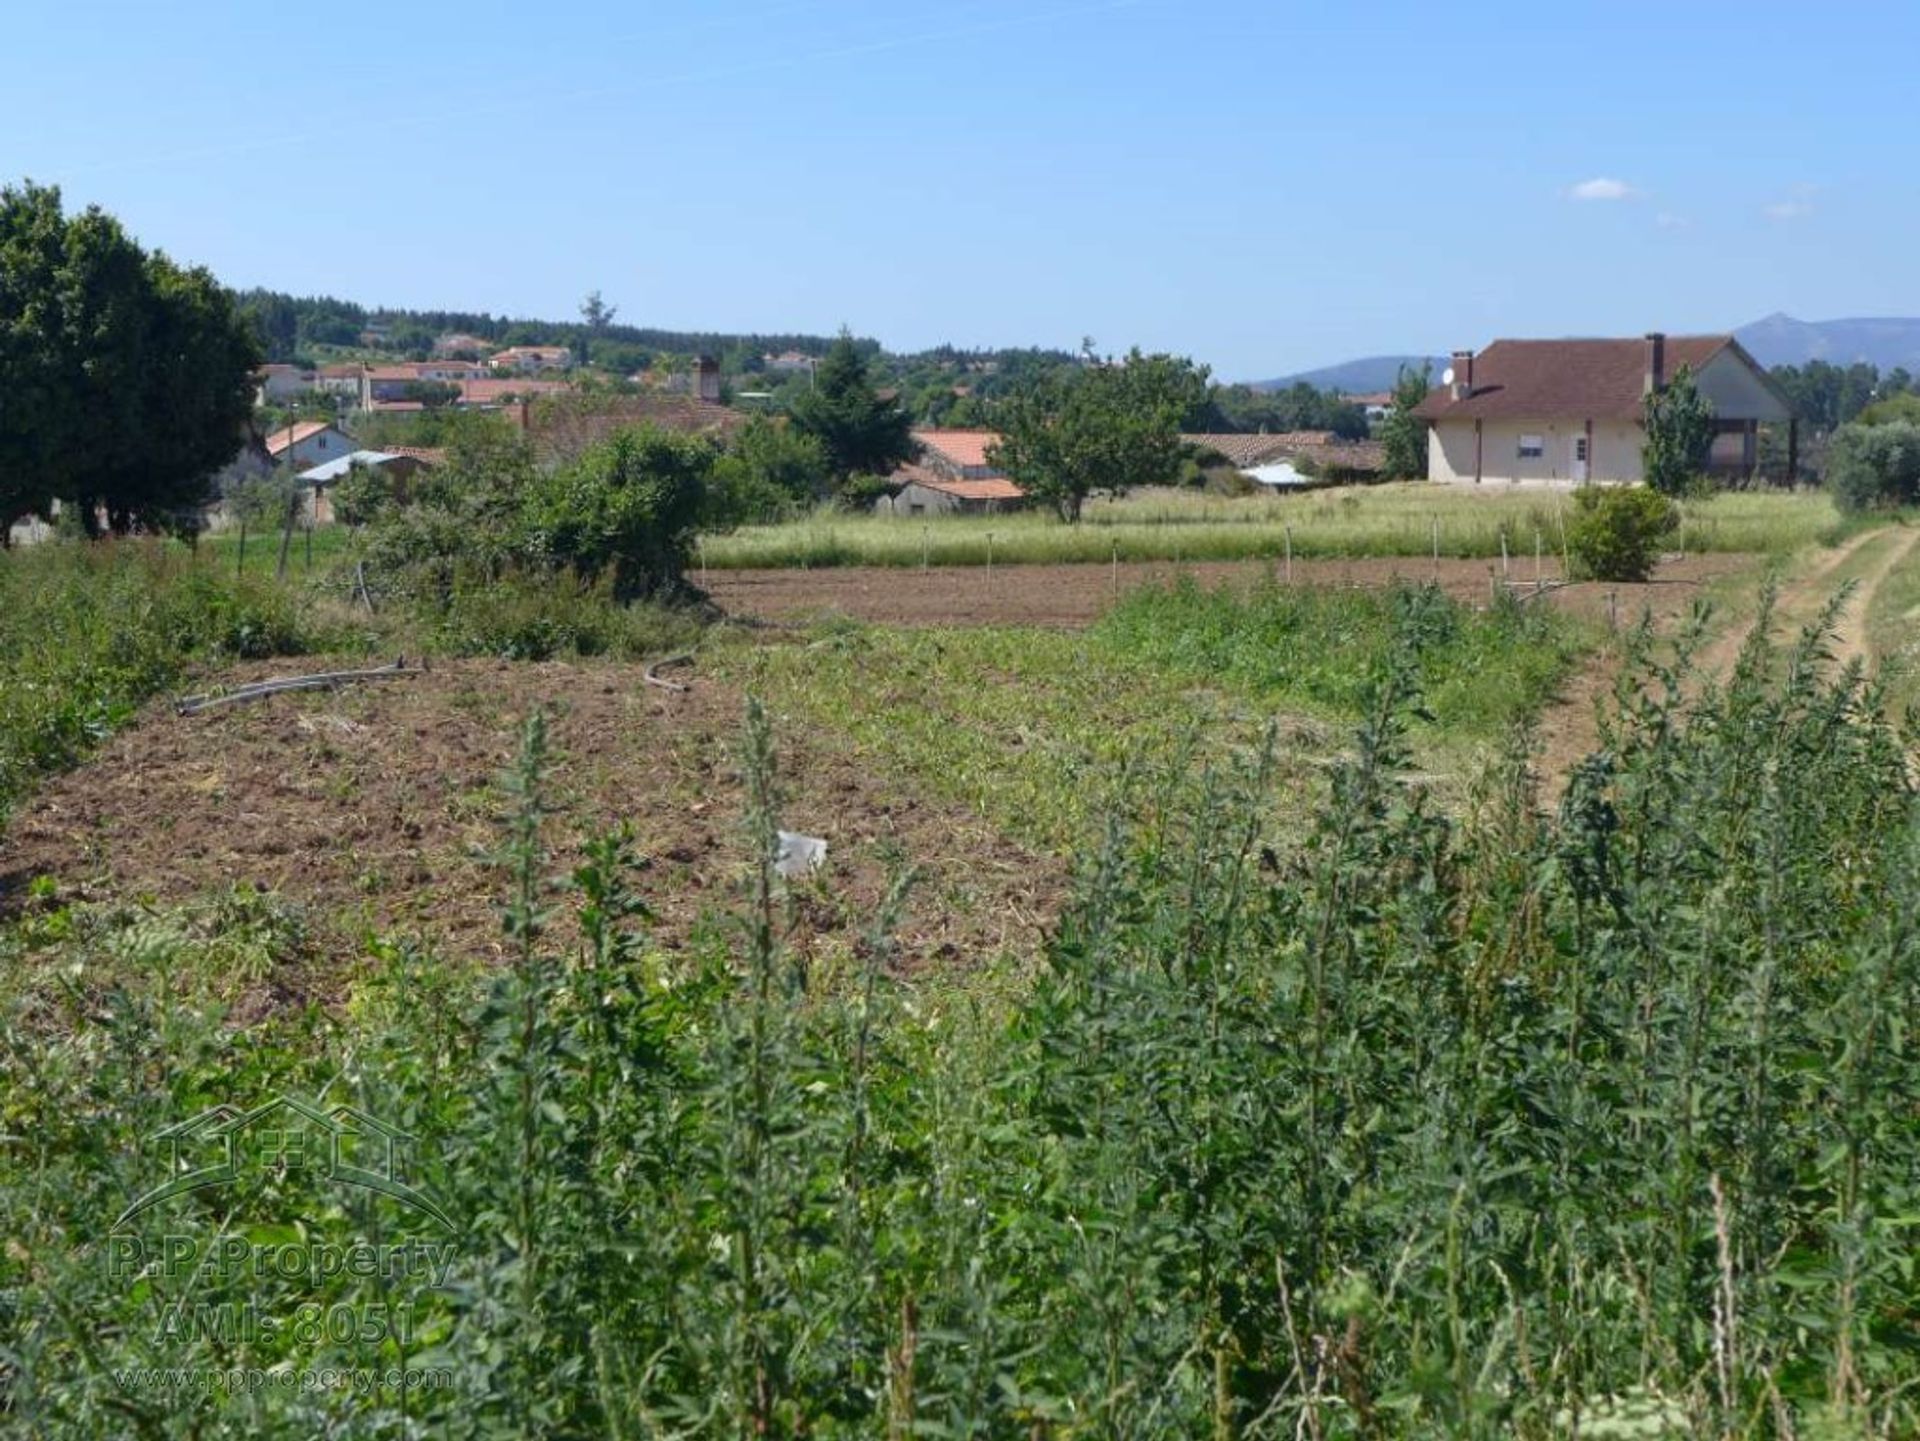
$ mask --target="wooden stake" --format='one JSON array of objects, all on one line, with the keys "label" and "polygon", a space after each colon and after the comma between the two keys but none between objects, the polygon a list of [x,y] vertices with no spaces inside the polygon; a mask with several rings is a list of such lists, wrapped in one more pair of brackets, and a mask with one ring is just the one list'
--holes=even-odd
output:
[{"label": "wooden stake", "polygon": [[300,507],[300,491],[296,487],[290,495],[278,559],[276,578],[284,580],[286,573],[293,532]]}]

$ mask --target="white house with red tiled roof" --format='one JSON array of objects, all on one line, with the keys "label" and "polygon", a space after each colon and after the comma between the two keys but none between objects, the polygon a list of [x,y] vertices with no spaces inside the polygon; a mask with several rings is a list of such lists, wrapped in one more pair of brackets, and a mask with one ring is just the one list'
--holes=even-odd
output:
[{"label": "white house with red tiled roof", "polygon": [[1713,407],[1716,432],[1709,468],[1720,473],[1751,476],[1757,468],[1759,426],[1786,427],[1789,475],[1796,465],[1797,425],[1790,403],[1751,355],[1730,335],[1672,336],[1655,333],[1636,339],[1497,340],[1480,352],[1456,351],[1443,381],[1414,412],[1428,423],[1428,478],[1433,481],[1576,485],[1591,482],[1638,482],[1643,478],[1644,408],[1647,397],[1665,386],[1683,365],[1691,371],[1698,391]]},{"label": "white house with red tiled roof", "polygon": [[265,449],[276,465],[292,464],[296,469],[305,469],[349,454],[358,448],[356,442],[331,423],[307,420],[275,431],[265,438]]}]

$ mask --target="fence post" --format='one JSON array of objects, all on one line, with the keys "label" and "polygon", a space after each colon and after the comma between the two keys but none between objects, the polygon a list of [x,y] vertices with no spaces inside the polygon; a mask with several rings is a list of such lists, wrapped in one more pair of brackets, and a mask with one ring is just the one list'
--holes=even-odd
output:
[{"label": "fence post", "polygon": [[1291,586],[1293,579],[1293,567],[1291,526],[1288,522],[1284,527],[1285,551],[1285,579],[1287,584]]}]

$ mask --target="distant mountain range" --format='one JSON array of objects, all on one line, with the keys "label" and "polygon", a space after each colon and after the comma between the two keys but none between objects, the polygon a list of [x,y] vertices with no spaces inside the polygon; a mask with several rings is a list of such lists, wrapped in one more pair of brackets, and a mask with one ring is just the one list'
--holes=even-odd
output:
[{"label": "distant mountain range", "polygon": [[1764,365],[1803,365],[1815,359],[1842,366],[1864,361],[1885,372],[1899,366],[1920,374],[1920,318],[1857,318],[1812,322],[1800,321],[1780,312],[1737,329],[1736,338]]},{"label": "distant mountain range", "polygon": [[[1765,366],[1803,365],[1815,359],[1842,366],[1863,361],[1885,372],[1899,366],[1920,375],[1920,318],[1855,318],[1808,322],[1777,312],[1733,331],[1741,344]],[[1249,384],[1256,390],[1281,390],[1303,381],[1318,388],[1358,394],[1390,390],[1402,366],[1430,365],[1433,376],[1438,377],[1448,363],[1448,357],[1404,354],[1372,356]]]},{"label": "distant mountain range", "polygon": [[1361,358],[1273,379],[1247,382],[1256,391],[1281,391],[1303,382],[1322,390],[1331,389],[1350,395],[1383,392],[1391,389],[1403,366],[1418,370],[1424,365],[1430,366],[1432,376],[1438,377],[1448,363],[1447,358],[1412,355],[1382,355]]}]

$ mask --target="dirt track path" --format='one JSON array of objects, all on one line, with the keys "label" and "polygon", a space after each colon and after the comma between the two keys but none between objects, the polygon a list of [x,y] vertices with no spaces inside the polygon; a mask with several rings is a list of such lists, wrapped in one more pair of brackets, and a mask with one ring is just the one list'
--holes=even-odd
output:
[{"label": "dirt track path", "polygon": [[[1886,540],[1885,552],[1868,571],[1857,577],[1855,591],[1838,619],[1834,643],[1837,664],[1844,665],[1856,658],[1869,660],[1866,619],[1876,589],[1920,540],[1920,532],[1885,528],[1862,533],[1825,554],[1812,569],[1785,582],[1778,593],[1774,614],[1776,624],[1800,628],[1816,619],[1841,588],[1832,578],[1847,567],[1861,551]],[[1729,674],[1752,633],[1752,622],[1731,626],[1703,650],[1695,663],[1702,678],[1722,679]]]},{"label": "dirt track path", "polygon": [[[1810,569],[1785,581],[1779,590],[1774,611],[1774,628],[1800,628],[1816,619],[1842,587],[1835,579],[1863,550],[1884,541],[1884,549],[1867,570],[1853,578],[1856,587],[1837,620],[1833,644],[1835,666],[1844,666],[1856,659],[1872,664],[1866,621],[1877,589],[1920,543],[1920,529],[1904,530],[1889,527],[1865,532],[1824,553]],[[1556,799],[1572,767],[1592,751],[1599,740],[1599,708],[1613,688],[1618,656],[1602,652],[1570,680],[1562,697],[1541,716],[1539,731],[1542,743],[1541,766],[1549,796]],[[1732,671],[1757,622],[1749,619],[1732,624],[1699,652],[1692,665],[1697,685],[1724,680]]]}]

